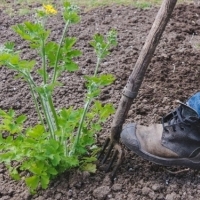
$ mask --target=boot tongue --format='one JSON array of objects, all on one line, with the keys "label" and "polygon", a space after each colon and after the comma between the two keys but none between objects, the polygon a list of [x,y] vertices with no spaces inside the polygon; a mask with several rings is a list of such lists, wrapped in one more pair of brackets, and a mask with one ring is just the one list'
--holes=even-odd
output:
[{"label": "boot tongue", "polygon": [[[192,111],[195,112],[198,117],[200,117],[200,92],[198,92],[191,97],[190,98],[186,103],[187,106],[183,106],[186,107],[188,107],[189,105],[190,110],[191,110],[192,113]],[[188,114],[186,113],[191,111],[188,111],[187,110],[189,110],[189,109],[184,108],[185,111],[182,112],[186,112],[185,114]]]},{"label": "boot tongue", "polygon": [[195,110],[191,107],[185,104],[181,103],[182,110],[181,111],[181,115],[185,118],[193,117],[198,118],[199,118],[199,116],[197,112],[195,111],[197,110]]}]

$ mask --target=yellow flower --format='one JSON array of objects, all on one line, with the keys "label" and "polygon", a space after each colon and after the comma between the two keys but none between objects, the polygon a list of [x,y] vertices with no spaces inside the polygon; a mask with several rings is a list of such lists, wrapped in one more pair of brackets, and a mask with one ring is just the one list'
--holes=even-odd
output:
[{"label": "yellow flower", "polygon": [[57,14],[57,10],[55,10],[55,9],[52,5],[48,4],[47,5],[43,5],[43,9],[44,8],[46,13],[49,14]]}]

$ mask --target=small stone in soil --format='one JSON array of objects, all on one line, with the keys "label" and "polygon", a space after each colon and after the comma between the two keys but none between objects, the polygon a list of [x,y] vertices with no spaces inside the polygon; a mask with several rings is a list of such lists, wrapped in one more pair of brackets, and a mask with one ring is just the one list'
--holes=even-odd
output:
[{"label": "small stone in soil", "polygon": [[93,195],[96,199],[101,200],[105,199],[108,194],[110,191],[110,190],[109,186],[102,186],[97,188],[93,191]]},{"label": "small stone in soil", "polygon": [[112,186],[112,190],[116,192],[119,191],[121,191],[122,187],[122,184],[115,184]]}]

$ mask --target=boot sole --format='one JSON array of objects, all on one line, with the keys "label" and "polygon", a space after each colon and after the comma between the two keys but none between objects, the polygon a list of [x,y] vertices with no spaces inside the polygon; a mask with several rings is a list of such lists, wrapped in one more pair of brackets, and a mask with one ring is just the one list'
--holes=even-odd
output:
[{"label": "boot sole", "polygon": [[139,156],[147,160],[160,165],[169,166],[183,166],[188,167],[194,169],[200,169],[200,153],[196,156],[193,158],[187,159],[189,158],[164,158],[160,157],[150,154],[147,152],[142,150],[135,146],[135,149],[134,147],[124,143],[126,147],[135,153]]}]

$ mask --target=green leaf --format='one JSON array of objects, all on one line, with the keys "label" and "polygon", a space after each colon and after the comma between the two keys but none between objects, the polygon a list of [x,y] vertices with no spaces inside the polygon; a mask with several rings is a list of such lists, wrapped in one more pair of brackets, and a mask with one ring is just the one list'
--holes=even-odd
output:
[{"label": "green leaf", "polygon": [[49,141],[49,145],[56,151],[57,150],[59,146],[59,142],[53,139],[50,139]]},{"label": "green leaf", "polygon": [[13,65],[17,65],[18,64],[20,59],[19,56],[20,55],[12,55],[14,56],[10,57],[9,62]]},{"label": "green leaf", "polygon": [[41,175],[44,169],[45,168],[44,163],[43,161],[34,161],[36,162],[32,163],[32,166],[31,164],[29,169],[33,174],[37,175]]},{"label": "green leaf", "polygon": [[113,46],[116,46],[117,44],[117,31],[113,29],[112,30],[108,32],[107,37],[108,42]]},{"label": "green leaf", "polygon": [[39,41],[31,41],[30,46],[32,49],[39,49],[41,45]]},{"label": "green leaf", "polygon": [[80,167],[82,171],[89,171],[87,172],[95,173],[97,169],[96,168],[96,164],[90,163],[85,163]]},{"label": "green leaf", "polygon": [[10,123],[9,125],[8,123],[9,131],[12,133],[17,133],[18,131],[18,126],[16,124]]},{"label": "green leaf", "polygon": [[95,157],[83,157],[82,160],[85,164],[86,162],[89,163],[96,161],[97,161],[97,158]]},{"label": "green leaf", "polygon": [[10,163],[12,160],[14,156],[13,152],[4,152],[6,153],[1,153],[0,155],[1,163],[2,161],[6,163]]},{"label": "green leaf", "polygon": [[0,116],[7,119],[13,118],[9,116],[4,110],[0,109]]},{"label": "green leaf", "polygon": [[111,106],[106,106],[103,110],[102,112],[101,110],[100,117],[101,122],[105,122],[106,119],[112,114],[113,114],[115,109],[114,109],[113,105],[109,105]]},{"label": "green leaf", "polygon": [[[2,134],[0,134],[0,150],[4,150],[3,149],[5,142],[3,136],[2,138]],[[0,130],[1,132],[1,127]],[[1,153],[0,156],[1,158]]]},{"label": "green leaf", "polygon": [[99,95],[101,91],[96,84],[92,84],[91,87],[88,87],[89,92],[87,93],[87,97],[88,99],[92,99],[99,96]]},{"label": "green leaf", "polygon": [[14,118],[15,114],[15,111],[11,109],[9,109],[8,114],[11,118]]},{"label": "green leaf", "polygon": [[37,71],[37,72],[43,79],[44,75],[44,70],[41,68],[40,67]]},{"label": "green leaf", "polygon": [[65,162],[63,164],[65,165],[65,169],[70,169],[74,167],[77,167],[79,164],[79,160],[77,156],[67,156],[65,157],[64,157],[62,161]]},{"label": "green leaf", "polygon": [[58,173],[58,171],[54,168],[49,166],[47,169],[47,173],[53,175],[57,175]]},{"label": "green leaf", "polygon": [[89,85],[90,85],[94,83],[99,86],[106,86],[112,84],[115,79],[115,77],[111,74],[101,74],[103,75],[95,76],[84,76],[84,78],[88,81]]},{"label": "green leaf", "polygon": [[2,65],[6,63],[9,59],[11,56],[9,53],[3,53],[5,52],[1,53],[0,51],[0,65]]},{"label": "green leaf", "polygon": [[64,67],[67,71],[72,72],[79,70],[78,69],[78,64],[74,63],[76,62],[70,61],[72,62],[67,62]]},{"label": "green leaf", "polygon": [[20,115],[20,116],[16,118],[16,122],[17,124],[21,124],[25,122],[27,118],[26,115]]},{"label": "green leaf", "polygon": [[46,16],[46,12],[42,10],[37,10],[37,17],[42,18]]},{"label": "green leaf", "polygon": [[[99,113],[98,114],[99,121],[98,123],[104,122],[109,116],[115,112],[115,108],[114,108],[113,104],[105,104],[103,107],[100,101],[95,101],[95,102],[91,110],[91,112]],[[93,125],[92,126],[93,128]]]},{"label": "green leaf", "polygon": [[34,139],[35,137],[35,139],[39,138],[37,139],[41,138],[41,137],[44,133],[45,129],[43,125],[37,125],[32,128],[27,129],[26,135],[29,137]]},{"label": "green leaf", "polygon": [[102,86],[106,86],[111,84],[111,82],[112,84],[115,79],[115,77],[111,74],[103,74],[99,76],[100,81],[101,79],[100,84]]},{"label": "green leaf", "polygon": [[94,135],[94,131],[90,130],[89,132],[86,128],[84,131],[83,129],[83,133],[84,133],[82,137],[80,139],[80,144],[85,148],[87,146],[92,145],[95,141],[93,135]]},{"label": "green leaf", "polygon": [[35,65],[36,65],[36,61],[34,60],[27,61],[25,60],[20,60],[20,62],[18,62],[18,65],[21,70],[24,70],[25,69],[29,71],[32,71]]},{"label": "green leaf", "polygon": [[30,42],[31,49],[32,48],[39,48],[41,45],[41,40],[46,41],[50,33],[50,32],[48,29],[47,32],[41,23],[33,23],[28,21],[21,24],[20,24],[13,26],[13,30],[21,36],[21,38],[22,38]]},{"label": "green leaf", "polygon": [[66,6],[64,11],[63,13],[63,17],[65,21],[70,23],[71,24],[75,24],[79,22],[80,20],[80,18],[77,12],[76,13],[76,9],[72,9],[76,7],[71,6]]},{"label": "green leaf", "polygon": [[60,117],[63,117],[61,118],[66,119],[66,122],[69,116],[70,116],[71,112],[73,112],[72,106],[71,108],[70,106],[67,110],[66,108],[61,109],[59,113]]},{"label": "green leaf", "polygon": [[[106,46],[106,42],[105,44],[103,35],[99,34],[95,34],[93,37],[93,39],[94,40],[90,41],[90,45],[93,47],[95,48],[93,49],[97,49],[101,47],[102,48]],[[99,47],[97,46],[100,45]]]},{"label": "green leaf", "polygon": [[44,189],[46,189],[48,186],[50,179],[48,178],[51,178],[47,175],[44,175],[44,173],[41,177],[40,182],[41,180],[41,187]]},{"label": "green leaf", "polygon": [[8,50],[10,51],[8,52],[13,52],[14,50],[14,46],[15,46],[14,42],[6,42],[4,45],[7,51]]},{"label": "green leaf", "polygon": [[57,166],[60,162],[61,161],[61,157],[57,154],[53,153],[55,154],[51,156],[53,157],[51,160],[51,161],[53,165],[53,166]]},{"label": "green leaf", "polygon": [[39,177],[34,175],[34,176],[29,177],[25,178],[25,181],[27,185],[31,190],[31,192],[34,192],[37,188],[39,185],[40,178]]},{"label": "green leaf", "polygon": [[[67,16],[70,18],[68,18],[71,24],[75,24],[79,22],[80,20],[80,18],[76,12],[72,12]],[[66,17],[66,16],[67,15],[63,16]]]},{"label": "green leaf", "polygon": [[13,30],[20,35],[23,39],[27,40],[31,40],[31,37],[26,33],[24,25],[20,24],[16,24],[18,25],[13,26]]},{"label": "green leaf", "polygon": [[109,51],[111,47],[116,45],[117,43],[117,39],[116,41],[117,36],[116,31],[112,30],[108,32],[107,37],[108,38],[104,39],[104,36],[100,34],[95,34],[92,41],[90,41],[90,44],[94,49],[96,53],[98,58],[101,59],[105,58],[105,57],[111,53]]},{"label": "green leaf", "polygon": [[68,52],[67,55],[70,59],[71,58],[77,57],[83,54],[82,53],[80,50],[72,50]]},{"label": "green leaf", "polygon": [[93,123],[95,124],[92,124],[92,129],[93,127],[94,131],[98,132],[99,131],[102,129],[101,125],[97,123]]},{"label": "green leaf", "polygon": [[77,40],[75,37],[67,37],[64,42],[63,48],[64,46],[65,51],[67,51],[71,50],[72,46],[73,47]]},{"label": "green leaf", "polygon": [[20,180],[20,176],[16,168],[14,168],[10,170],[10,174],[13,179],[16,180]]},{"label": "green leaf", "polygon": [[[52,66],[54,66],[55,62],[58,49],[58,44],[55,42],[52,41],[48,42],[45,46],[45,52],[49,61],[49,65]],[[57,58],[60,59],[60,56]]]}]

